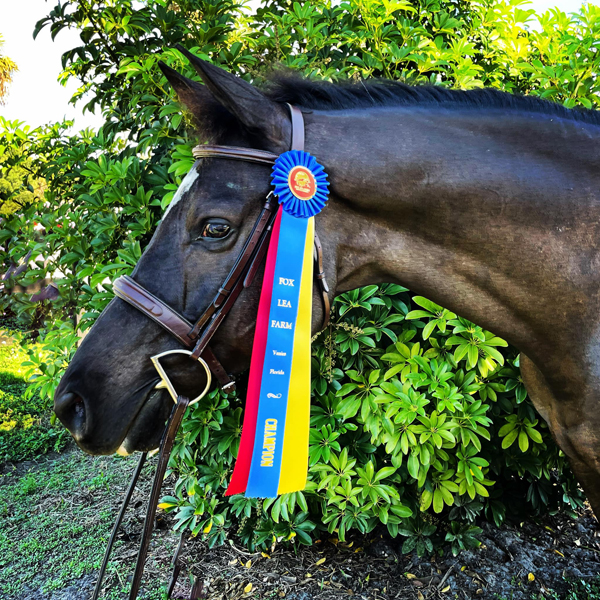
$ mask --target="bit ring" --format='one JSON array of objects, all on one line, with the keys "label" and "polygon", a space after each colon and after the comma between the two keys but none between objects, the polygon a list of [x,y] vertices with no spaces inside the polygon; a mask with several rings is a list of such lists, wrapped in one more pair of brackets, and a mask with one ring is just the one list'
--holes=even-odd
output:
[{"label": "bit ring", "polygon": [[[183,349],[176,349],[163,352],[150,358],[161,379],[154,389],[167,389],[174,402],[177,403],[177,399],[178,395],[172,383],[166,373],[160,362],[160,359],[165,356],[173,354],[183,354],[191,356],[193,352]],[[189,406],[193,405],[200,401],[208,392],[211,384],[211,372],[206,362],[200,357],[196,360],[204,367],[207,378],[206,386],[199,396],[189,402]]]}]

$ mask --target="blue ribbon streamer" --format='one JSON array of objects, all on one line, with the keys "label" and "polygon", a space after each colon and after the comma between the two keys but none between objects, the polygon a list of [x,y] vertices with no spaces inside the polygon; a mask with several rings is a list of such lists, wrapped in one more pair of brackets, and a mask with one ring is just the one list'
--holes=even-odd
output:
[{"label": "blue ribbon streamer", "polygon": [[269,324],[263,369],[253,455],[246,491],[246,497],[276,497],[279,483],[287,406],[298,307],[308,220],[294,217],[284,211],[281,218],[278,249],[274,273],[273,288],[269,317]]}]

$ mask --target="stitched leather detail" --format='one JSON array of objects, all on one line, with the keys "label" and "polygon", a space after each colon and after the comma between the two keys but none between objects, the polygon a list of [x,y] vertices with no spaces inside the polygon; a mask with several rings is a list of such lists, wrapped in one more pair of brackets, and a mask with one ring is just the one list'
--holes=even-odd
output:
[{"label": "stitched leather detail", "polygon": [[212,145],[200,145],[193,148],[192,152],[194,157],[198,159],[205,158],[224,158],[269,165],[274,163],[278,155],[271,152],[248,148],[230,146]]},{"label": "stitched leather detail", "polygon": [[[155,296],[149,292],[129,276],[121,276],[113,284],[113,290],[116,296],[127,302],[152,319],[179,340],[187,348],[194,348],[194,340],[189,337],[188,333],[192,327],[191,323]],[[235,390],[235,385],[230,378],[227,373],[210,348],[205,345],[201,355],[222,386],[228,386],[229,391]]]}]

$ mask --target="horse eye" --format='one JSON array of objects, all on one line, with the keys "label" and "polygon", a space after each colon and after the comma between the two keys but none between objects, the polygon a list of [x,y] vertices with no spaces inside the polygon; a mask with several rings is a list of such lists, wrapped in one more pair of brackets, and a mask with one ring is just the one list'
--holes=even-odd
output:
[{"label": "horse eye", "polygon": [[229,225],[222,223],[207,223],[203,229],[200,237],[206,238],[221,239],[225,238],[230,232],[231,228]]}]

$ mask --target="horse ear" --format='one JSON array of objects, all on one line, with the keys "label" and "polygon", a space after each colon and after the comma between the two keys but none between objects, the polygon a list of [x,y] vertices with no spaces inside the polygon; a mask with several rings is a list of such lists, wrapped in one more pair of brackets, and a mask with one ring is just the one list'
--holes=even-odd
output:
[{"label": "horse ear", "polygon": [[240,78],[195,56],[178,43],[175,47],[186,56],[216,100],[237,118],[247,129],[268,139],[277,146],[288,147],[291,133],[291,125],[288,111],[280,104],[271,100],[252,85]]},{"label": "horse ear", "polygon": [[159,61],[158,66],[176,92],[179,99],[189,111],[193,114],[197,121],[201,121],[206,105],[214,102],[210,93],[205,86],[184,76],[161,61]]}]

